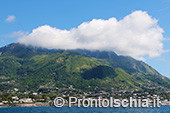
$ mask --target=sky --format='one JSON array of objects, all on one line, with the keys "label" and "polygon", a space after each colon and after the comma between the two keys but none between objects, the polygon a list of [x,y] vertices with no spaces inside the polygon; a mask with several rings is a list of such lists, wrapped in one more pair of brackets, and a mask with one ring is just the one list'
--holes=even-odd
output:
[{"label": "sky", "polygon": [[169,71],[170,63],[170,21],[169,23],[170,17],[169,13],[170,11],[170,0],[137,0],[139,1],[131,0],[71,0],[73,1],[65,0],[50,0],[46,1],[38,0],[28,0],[30,1],[17,0],[13,1],[9,0],[0,0],[0,48],[8,44],[15,42],[19,42],[28,45],[39,46],[49,48],[74,49],[78,48],[92,50],[102,50],[113,51],[120,55],[130,56],[136,59],[141,60],[145,62],[150,65],[163,75],[170,78],[170,69]]}]

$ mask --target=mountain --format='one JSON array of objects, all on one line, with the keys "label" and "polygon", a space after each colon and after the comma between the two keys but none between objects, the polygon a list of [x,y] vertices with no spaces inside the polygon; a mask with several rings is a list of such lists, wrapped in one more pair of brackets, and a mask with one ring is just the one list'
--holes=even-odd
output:
[{"label": "mountain", "polygon": [[57,88],[62,89],[72,86],[77,89],[84,91],[94,91],[97,87],[99,91],[100,90],[110,91],[114,89],[115,91],[136,89],[141,90],[153,89],[153,88],[157,91],[167,91],[170,87],[170,79],[163,76],[158,72],[150,66],[143,62],[139,61],[127,56],[118,56],[115,52],[99,51],[91,51],[78,49],[76,50],[62,50],[48,49],[23,45],[18,43],[13,43],[0,48],[0,91],[2,92],[11,90],[17,88],[22,92],[29,91],[48,92],[49,91],[44,91],[44,89],[50,89],[52,90]]}]

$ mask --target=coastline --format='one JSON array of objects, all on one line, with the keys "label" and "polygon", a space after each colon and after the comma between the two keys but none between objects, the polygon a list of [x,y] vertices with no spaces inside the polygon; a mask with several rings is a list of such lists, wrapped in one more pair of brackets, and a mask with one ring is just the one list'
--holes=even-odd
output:
[{"label": "coastline", "polygon": [[[0,105],[0,108],[5,108],[18,107],[56,107],[50,103],[44,103],[38,104],[40,103],[25,103],[23,104],[10,104]],[[170,106],[169,102],[168,104],[163,103],[159,105],[162,106]],[[68,106],[68,104],[66,104],[62,107]],[[152,104],[149,104],[149,106],[152,106]],[[73,105],[71,106],[75,106],[77,105]]]},{"label": "coastline", "polygon": [[10,107],[8,108],[13,107],[44,107],[53,106],[48,103],[43,103],[39,104],[33,103],[25,103],[27,104],[23,103],[25,104],[8,104],[0,105],[0,108],[6,108]]}]

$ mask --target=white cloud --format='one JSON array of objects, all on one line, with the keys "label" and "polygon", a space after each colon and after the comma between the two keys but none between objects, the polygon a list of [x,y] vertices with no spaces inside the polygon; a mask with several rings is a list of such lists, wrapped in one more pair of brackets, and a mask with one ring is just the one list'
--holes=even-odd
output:
[{"label": "white cloud", "polygon": [[8,38],[15,38],[18,37],[16,38],[27,36],[28,34],[28,32],[25,32],[20,30],[20,31],[13,32],[9,34],[6,34],[5,37]]},{"label": "white cloud", "polygon": [[15,21],[15,16],[13,15],[9,15],[6,19],[5,21],[7,22],[11,22]]},{"label": "white cloud", "polygon": [[17,38],[26,36],[27,34],[28,36],[28,32],[26,32],[19,30],[21,31],[13,32],[10,34],[6,34],[5,37],[10,38],[16,38],[17,36]]},{"label": "white cloud", "polygon": [[92,50],[102,50],[113,51],[120,55],[126,55],[131,56],[138,59],[144,59],[143,56],[147,55],[150,57],[156,57],[160,55],[160,54],[164,52],[163,47],[163,42],[162,44],[163,37],[162,33],[164,32],[162,28],[157,24],[158,21],[154,18],[147,14],[147,12],[139,11],[135,11],[125,17],[121,20],[119,21],[115,18],[114,17],[107,20],[97,19],[93,19],[92,21],[83,23],[76,28],[72,28],[71,30],[63,30],[51,27],[47,25],[41,26],[33,30],[29,35],[22,37],[18,39],[18,42],[28,45],[39,46],[47,48],[64,49],[76,49],[78,48]]}]

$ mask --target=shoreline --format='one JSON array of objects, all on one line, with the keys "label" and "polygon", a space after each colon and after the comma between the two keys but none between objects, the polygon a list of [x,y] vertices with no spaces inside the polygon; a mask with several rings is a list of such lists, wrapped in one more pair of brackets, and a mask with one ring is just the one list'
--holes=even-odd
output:
[{"label": "shoreline", "polygon": [[[0,105],[0,108],[6,108],[19,107],[56,107],[53,105],[49,105],[49,103],[38,104],[32,103],[29,103],[25,104],[10,104]],[[160,106],[170,106],[170,104],[160,104]],[[66,104],[62,107],[68,107],[68,105]],[[152,106],[152,104],[148,105],[151,106]],[[75,106],[77,105],[73,105],[71,106]],[[157,108],[156,106],[155,108]],[[149,107],[148,106],[148,108],[149,108]]]},{"label": "shoreline", "polygon": [[0,108],[4,108],[17,107],[45,107],[52,106],[48,103],[43,103],[39,104],[33,103],[26,103],[22,104],[8,104],[0,105]]}]

